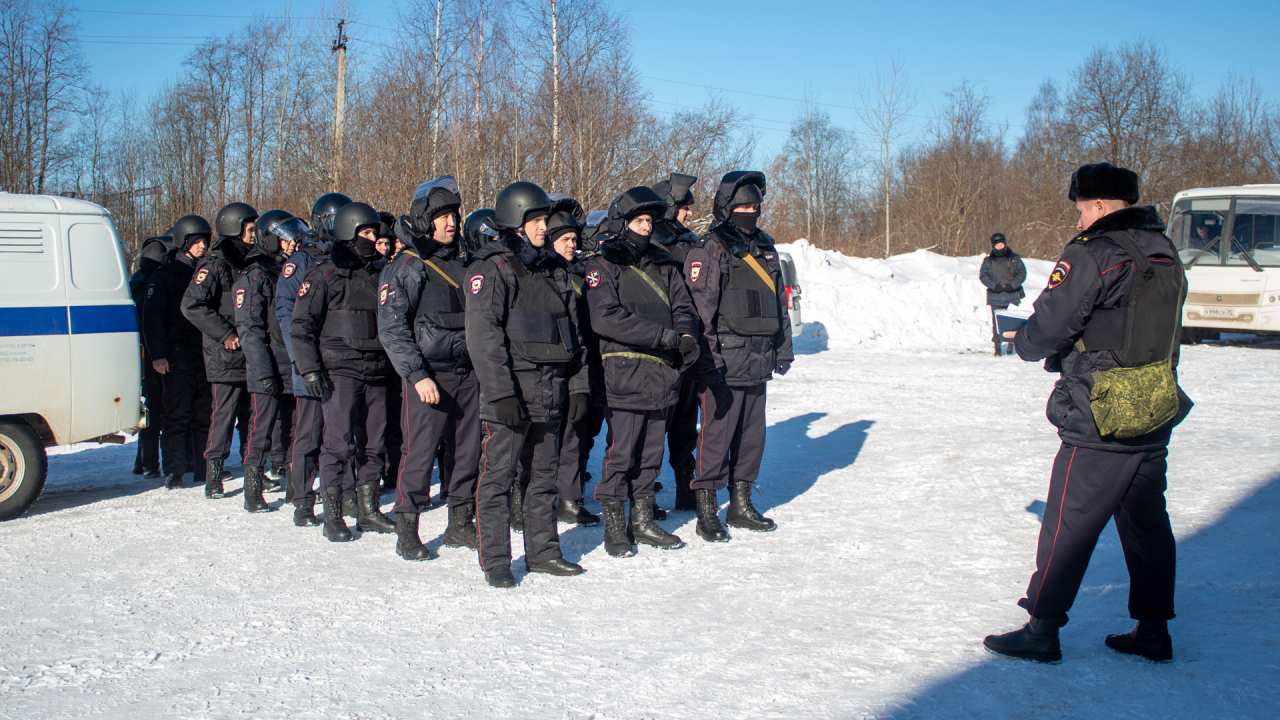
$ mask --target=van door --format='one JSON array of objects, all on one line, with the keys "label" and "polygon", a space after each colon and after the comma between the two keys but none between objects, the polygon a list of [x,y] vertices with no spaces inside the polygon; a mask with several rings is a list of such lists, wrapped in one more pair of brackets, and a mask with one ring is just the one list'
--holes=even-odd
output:
[{"label": "van door", "polygon": [[140,413],[140,350],[135,307],[129,292],[123,250],[112,223],[108,216],[76,215],[62,218],[65,228],[67,285],[71,354],[72,442],[136,428]]},{"label": "van door", "polygon": [[70,342],[66,287],[62,272],[61,218],[57,214],[0,212],[0,389],[0,415],[38,414],[48,425],[58,443],[67,442],[71,431]]}]

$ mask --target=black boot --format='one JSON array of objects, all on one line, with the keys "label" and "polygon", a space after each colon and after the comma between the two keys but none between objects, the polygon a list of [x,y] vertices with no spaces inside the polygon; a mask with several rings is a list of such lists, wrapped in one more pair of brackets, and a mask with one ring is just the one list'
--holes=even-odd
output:
[{"label": "black boot", "polygon": [[600,517],[585,510],[582,505],[582,500],[570,501],[557,497],[557,518],[558,522],[583,526],[594,526],[600,524]]},{"label": "black boot", "polygon": [[248,512],[253,513],[268,512],[270,508],[263,498],[263,490],[264,476],[261,467],[245,467],[244,494],[244,509]]},{"label": "black boot", "polygon": [[1062,658],[1058,635],[1059,625],[1056,621],[1033,617],[1022,628],[1000,635],[988,635],[983,642],[984,646],[994,652],[1008,656],[1048,663],[1059,662]]},{"label": "black boot", "polygon": [[205,497],[208,499],[220,499],[224,497],[223,477],[222,470],[223,460],[212,459],[206,461]]},{"label": "black boot", "polygon": [[321,521],[316,516],[314,510],[315,501],[312,499],[296,506],[294,511],[293,520],[296,527],[312,527],[320,525]]},{"label": "black boot", "polygon": [[1002,343],[998,341],[994,341],[994,356],[998,357],[1002,356]]},{"label": "black boot", "polygon": [[395,523],[381,512],[379,488],[377,483],[370,483],[356,487],[357,499],[357,518],[356,527],[363,532],[371,531],[384,534],[397,532]]},{"label": "black boot", "polygon": [[558,558],[547,562],[537,563],[530,563],[526,562],[527,568],[531,573],[541,573],[559,576],[573,576],[582,574],[586,571],[582,566],[562,558]]},{"label": "black boot", "polygon": [[512,588],[516,586],[516,582],[514,576],[511,571],[509,565],[502,565],[484,572],[486,581],[490,586],[498,588]]},{"label": "black boot", "polygon": [[692,471],[682,471],[678,473],[675,481],[676,491],[674,506],[674,510],[679,511],[694,511],[698,508],[695,494],[691,487],[693,476]]},{"label": "black boot", "polygon": [[264,492],[276,492],[281,490],[282,486],[281,482],[273,478],[268,474],[264,472],[262,475],[262,484]]},{"label": "black boot", "polygon": [[509,505],[509,518],[510,526],[513,531],[523,532],[524,528],[523,503],[524,497],[524,488],[521,487],[519,480],[516,480],[513,484],[510,496]]},{"label": "black boot", "polygon": [[629,557],[634,554],[632,550],[632,544],[627,532],[627,524],[624,518],[623,502],[619,501],[602,501],[602,513],[604,520],[604,538],[606,550],[612,557]]},{"label": "black boot", "polygon": [[725,542],[730,539],[728,534],[720,522],[718,515],[719,507],[715,489],[697,489],[695,494],[697,505],[697,514],[696,533],[705,540],[709,542]]},{"label": "black boot", "polygon": [[[654,501],[653,511],[655,520],[667,520],[667,511],[656,504],[656,497]],[[633,505],[636,499],[632,498]]]},{"label": "black boot", "polygon": [[469,504],[449,507],[449,522],[443,536],[443,543],[449,547],[466,547],[474,550],[478,549],[478,533],[474,521],[474,506]]},{"label": "black boot", "polygon": [[170,474],[165,476],[164,488],[169,490],[181,488],[183,485],[182,474]]},{"label": "black boot", "polygon": [[357,502],[354,497],[344,497],[341,502],[342,514],[348,518],[355,519],[359,517]]},{"label": "black boot", "polygon": [[340,503],[341,488],[335,486],[327,489],[322,493],[323,511],[324,516],[323,531],[324,537],[332,542],[346,542],[353,540],[353,535],[348,528],[340,510],[341,502]]},{"label": "black boot", "polygon": [[431,560],[431,556],[428,548],[421,542],[418,529],[419,525],[419,515],[415,513],[402,513],[396,513],[395,529],[398,539],[396,546],[396,553],[406,560],[413,561]]},{"label": "black boot", "polygon": [[632,535],[637,543],[641,543],[664,549],[674,549],[683,547],[684,543],[679,537],[666,531],[654,521],[654,498],[639,498],[632,501],[630,517],[630,528]]},{"label": "black boot", "polygon": [[155,479],[161,477],[161,472],[157,469],[154,468],[150,469],[145,469],[143,476],[146,479]]},{"label": "black boot", "polygon": [[1169,661],[1173,658],[1171,638],[1167,629],[1167,621],[1163,620],[1139,621],[1134,629],[1128,633],[1119,635],[1109,635],[1104,639],[1107,646],[1121,653],[1139,655],[1153,662]]},{"label": "black boot", "polygon": [[760,532],[770,532],[776,529],[776,524],[770,519],[761,515],[754,507],[751,498],[753,482],[735,481],[730,485],[730,505],[726,515],[725,523],[730,526]]}]

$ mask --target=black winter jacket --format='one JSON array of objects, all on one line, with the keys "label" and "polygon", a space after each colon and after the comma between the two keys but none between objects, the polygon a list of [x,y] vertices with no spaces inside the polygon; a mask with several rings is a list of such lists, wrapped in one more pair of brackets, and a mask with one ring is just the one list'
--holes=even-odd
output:
[{"label": "black winter jacket", "polygon": [[[407,249],[388,263],[381,273],[378,312],[379,337],[396,372],[411,385],[442,372],[465,373],[471,371],[471,361],[466,347],[465,330],[461,327],[446,328],[445,324],[453,324],[452,315],[465,312],[465,298],[471,294],[463,289],[467,271],[458,258],[458,241],[443,246],[424,238],[416,238],[415,246],[428,251],[424,260],[418,249]],[[425,308],[432,306],[452,310],[446,323],[433,322]],[[436,267],[428,266],[426,260]]]},{"label": "black winter jacket", "polygon": [[[329,253],[316,246],[306,246],[287,258],[283,266],[276,288],[275,312],[289,355],[289,361],[293,361],[292,348],[289,338],[294,309],[298,296],[298,292],[307,270],[314,265],[327,259]],[[306,396],[304,384],[294,365],[291,369],[293,392],[295,396]]]},{"label": "black winter jacket", "polygon": [[585,352],[584,358],[587,368],[591,397],[593,405],[606,406],[606,397],[599,339],[591,328],[589,305],[585,297],[586,286],[585,279],[587,264],[594,258],[598,256],[598,252],[580,253],[570,267],[570,283],[577,297],[579,326],[582,335]]},{"label": "black winter jacket", "polygon": [[701,240],[697,234],[673,220],[658,219],[654,224],[653,233],[653,240],[664,246],[678,264],[683,268],[688,252]]},{"label": "black winter jacket", "polygon": [[290,362],[284,337],[275,314],[275,295],[281,267],[280,263],[264,255],[251,257],[250,266],[242,273],[233,286],[236,328],[246,361],[246,373],[249,392],[263,392],[262,380],[275,379],[286,394],[291,394],[292,384],[287,382]]},{"label": "black winter jacket", "polygon": [[[1191,408],[1185,396],[1178,417],[1169,425],[1143,437],[1103,441],[1098,432],[1088,399],[1093,386],[1092,371],[1119,367],[1112,350],[1078,352],[1075,346],[1093,312],[1126,306],[1132,289],[1133,265],[1127,253],[1115,242],[1104,236],[1109,232],[1135,228],[1134,242],[1153,263],[1171,263],[1180,261],[1170,241],[1163,233],[1165,227],[1154,207],[1129,207],[1102,217],[1067,245],[1044,290],[1034,304],[1034,313],[1015,338],[1015,349],[1025,361],[1045,360],[1045,371],[1061,373],[1047,404],[1047,418],[1058,430],[1061,441],[1071,445],[1118,452],[1138,452],[1166,448],[1173,428]],[[1175,345],[1172,361],[1176,372],[1179,351]]]},{"label": "black winter jacket", "polygon": [[[480,418],[496,422],[493,406],[496,401],[513,396],[520,398],[533,422],[554,422],[563,419],[569,394],[589,394],[589,381],[582,345],[577,295],[572,288],[566,261],[551,250],[550,244],[536,250],[520,235],[506,231],[503,236],[481,247],[469,269],[466,287],[468,294],[465,326],[468,350],[479,380],[481,395]],[[569,345],[576,349],[568,362],[533,363],[513,352],[507,330],[512,308],[525,282],[548,282],[567,310],[570,327]],[[530,274],[523,280],[518,279],[512,263],[520,263]]]},{"label": "black winter jacket", "polygon": [[[652,244],[642,253],[624,239],[613,239],[600,244],[600,256],[587,263],[586,296],[590,310],[591,326],[599,339],[608,407],[629,410],[657,410],[675,405],[678,400],[682,367],[678,344],[680,335],[698,336],[698,319],[688,290],[683,280],[683,269],[662,245]],[[639,290],[642,301],[654,307],[668,306],[671,318],[670,328],[629,309],[619,293],[623,282]],[[666,293],[667,303],[636,274],[643,273]]]},{"label": "black winter jacket", "polygon": [[[986,300],[989,306],[1000,308],[1018,304],[1026,294],[1022,287],[1027,275],[1025,265],[1019,255],[1009,250],[1005,256],[988,255],[983,261],[980,268],[980,280],[987,289]],[[995,290],[1002,285],[1009,285],[1011,290]]]},{"label": "black winter jacket", "polygon": [[[689,252],[685,265],[685,276],[702,325],[701,355],[694,370],[710,380],[721,371],[726,385],[741,387],[753,386],[770,380],[779,362],[793,362],[791,329],[780,262],[771,237],[758,229],[749,239],[728,223],[719,223]],[[765,311],[777,313],[780,328],[772,335],[747,335],[736,333],[721,311],[731,272],[743,273],[748,280],[754,272],[742,257],[749,252],[772,278],[776,307]],[[758,278],[761,294],[767,293],[763,281]]]},{"label": "black winter jacket", "polygon": [[214,250],[204,256],[196,267],[195,274],[183,295],[182,312],[203,335],[203,348],[207,379],[215,383],[240,383],[246,381],[244,352],[240,349],[229,350],[222,343],[235,332],[232,287],[247,265],[247,255],[253,248],[234,238],[223,237]]},{"label": "black winter jacket", "polygon": [[194,273],[199,260],[184,252],[152,274],[143,302],[142,310],[143,322],[143,337],[150,360],[167,360],[172,364],[184,364],[199,365],[199,374],[204,375],[204,365],[201,350],[201,333],[181,311],[183,297]]},{"label": "black winter jacket", "polygon": [[[348,244],[334,244],[330,257],[307,270],[299,289],[289,333],[290,348],[297,371],[300,375],[323,370],[332,375],[356,378],[368,382],[384,381],[390,374],[390,364],[383,348],[363,350],[353,347],[340,337],[324,334],[326,320],[332,310],[341,309],[349,280],[358,273],[374,285],[386,260],[381,257],[368,264],[353,253]],[[376,314],[376,300],[368,310]]]}]

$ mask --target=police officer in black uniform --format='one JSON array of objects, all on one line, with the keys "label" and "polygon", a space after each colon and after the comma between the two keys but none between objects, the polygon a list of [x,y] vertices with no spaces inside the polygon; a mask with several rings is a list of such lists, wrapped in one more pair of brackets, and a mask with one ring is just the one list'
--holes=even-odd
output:
[{"label": "police officer in black uniform", "polygon": [[[691,487],[696,464],[694,453],[698,436],[697,424],[699,403],[702,387],[700,376],[692,371],[682,374],[678,400],[668,413],[667,440],[669,452],[669,463],[675,476],[676,494],[674,507],[678,510],[696,510],[696,499]],[[699,236],[686,226],[692,217],[695,200],[692,189],[697,180],[696,176],[672,172],[668,178],[655,184],[652,189],[668,204],[661,218],[655,218],[653,238],[665,247],[682,268],[689,252],[699,241]]]},{"label": "police officer in black uniform", "polygon": [[[294,504],[294,524],[300,528],[320,524],[314,513],[316,499],[314,484],[318,474],[318,464],[323,432],[323,410],[321,397],[309,395],[297,368],[292,343],[286,342],[292,366],[291,378],[296,405],[293,432],[293,443],[289,458],[290,475],[286,501]],[[351,202],[351,198],[339,193],[327,193],[316,200],[311,211],[311,227],[296,237],[298,249],[286,259],[277,285],[276,313],[283,337],[290,338],[293,312],[304,276],[311,267],[327,260],[333,240],[330,233],[337,210]],[[350,510],[346,508],[348,500],[344,474],[343,513],[349,517],[355,517],[354,485],[350,490]]]},{"label": "police officer in black uniform", "polygon": [[284,210],[271,210],[257,218],[255,243],[247,258],[248,265],[233,284],[236,328],[246,362],[246,384],[250,399],[250,415],[248,445],[244,458],[244,507],[247,512],[265,512],[270,509],[262,497],[266,479],[263,468],[264,463],[273,453],[283,464],[289,431],[282,432],[281,427],[292,423],[292,394],[283,381],[289,362],[285,341],[275,314],[275,293],[283,258],[294,248],[292,238],[278,235],[280,226],[297,219]]},{"label": "police officer in black uniform", "polygon": [[983,261],[980,268],[980,280],[987,289],[986,296],[987,304],[992,308],[992,319],[994,350],[994,356],[1001,356],[1004,339],[998,336],[995,311],[1005,309],[1010,305],[1018,305],[1025,294],[1022,286],[1026,279],[1026,268],[1021,258],[1009,248],[1006,236],[1002,233],[996,233],[991,236],[992,251]]},{"label": "police officer in black uniform", "polygon": [[[201,333],[181,312],[184,294],[191,281],[200,258],[207,252],[212,235],[212,229],[205,219],[197,215],[188,215],[179,219],[169,231],[177,251],[174,259],[155,272],[147,289],[143,307],[143,336],[152,368],[163,377],[164,416],[160,440],[165,486],[169,490],[180,487],[194,448],[203,447],[208,433],[210,414],[210,393],[201,346]],[[206,464],[195,462],[193,475],[196,484],[204,484]]]},{"label": "police officer in black uniform", "polygon": [[357,529],[382,533],[395,533],[395,524],[380,511],[380,484],[384,461],[386,384],[390,367],[377,333],[378,277],[386,259],[376,251],[376,229],[380,222],[377,212],[367,204],[355,202],[340,207],[333,220],[332,235],[335,241],[328,259],[308,269],[298,292],[289,336],[294,362],[309,396],[322,398],[324,431],[319,467],[321,495],[324,507],[324,536],[332,542],[350,541],[353,537],[343,518],[341,497],[343,477],[351,466],[356,474]]},{"label": "police officer in black uniform", "polygon": [[[681,371],[691,366],[698,354],[698,319],[682,275],[683,269],[663,246],[653,242],[653,219],[665,213],[668,204],[648,187],[633,187],[625,192],[610,205],[608,222],[611,238],[600,242],[600,255],[588,262],[585,279],[593,331],[599,339],[607,397],[608,443],[602,477],[595,491],[605,519],[605,543],[608,554],[621,558],[632,554],[632,540],[664,549],[681,548],[683,542],[654,522],[654,483],[660,471],[668,411],[678,399]],[[623,504],[630,497],[632,501],[629,527],[623,516]]]},{"label": "police officer in black uniform", "polygon": [[248,255],[252,248],[258,214],[251,206],[238,202],[229,204],[219,211],[214,226],[220,238],[200,262],[183,298],[182,312],[203,334],[206,374],[210,382],[213,406],[207,445],[205,449],[206,471],[205,496],[210,499],[223,498],[223,464],[230,452],[233,430],[239,422],[242,450],[246,444],[249,407],[245,383],[245,359],[234,323],[233,284],[248,265]]},{"label": "police officer in black uniform", "polygon": [[532,182],[518,182],[506,187],[497,198],[493,220],[502,235],[479,251],[467,279],[466,340],[481,387],[482,452],[481,471],[477,486],[477,516],[480,564],[490,586],[513,587],[508,502],[523,452],[531,458],[531,477],[524,504],[526,565],[529,571],[561,575],[582,574],[583,568],[561,556],[554,501],[562,419],[574,424],[585,415],[590,396],[577,321],[577,297],[571,287],[565,261],[545,242],[546,218],[552,202],[545,192]]},{"label": "police officer in black uniform", "polygon": [[152,479],[160,477],[160,430],[163,419],[163,377],[152,365],[146,349],[143,309],[147,291],[153,275],[165,265],[172,261],[178,250],[167,232],[165,236],[147,238],[140,249],[136,268],[130,279],[130,292],[133,299],[140,333],[142,365],[142,394],[148,417],[148,426],[139,432],[133,474]]},{"label": "police officer in black uniform", "polygon": [[[1067,245],[1034,307],[1034,314],[1012,340],[1024,361],[1045,360],[1045,370],[1061,374],[1048,402],[1047,417],[1057,428],[1062,442],[1053,466],[1036,557],[1036,570],[1019,605],[1030,614],[1029,622],[1017,631],[985,638],[984,645],[997,653],[1045,662],[1060,661],[1059,627],[1064,626],[1098,538],[1109,519],[1114,519],[1130,575],[1129,612],[1138,624],[1130,633],[1106,637],[1108,647],[1159,662],[1173,658],[1167,621],[1174,617],[1175,544],[1165,503],[1167,447],[1173,427],[1190,411],[1191,401],[1175,386],[1180,322],[1186,286],[1182,265],[1155,207],[1138,207],[1139,179],[1135,172],[1106,163],[1081,166],[1073,175],[1068,195],[1080,211],[1079,234]],[[1142,368],[1129,372],[1163,376],[1167,382],[1144,386],[1131,393],[1112,383],[1117,368]],[[1114,406],[1090,395],[1102,382],[1123,402]],[[1146,422],[1113,425],[1105,407]],[[1145,406],[1166,397],[1164,418]]]},{"label": "police officer in black uniform", "polygon": [[454,444],[455,471],[450,475],[448,488],[449,522],[443,538],[445,546],[477,548],[477,537],[474,522],[474,497],[479,458],[479,385],[466,347],[465,326],[466,279],[459,236],[461,198],[455,179],[446,175],[418,186],[408,214],[396,220],[396,232],[407,247],[382,273],[379,294],[379,336],[391,362],[402,380],[404,444],[396,494],[396,553],[407,560],[427,560],[431,556],[418,535],[419,514],[429,506],[431,470],[442,438],[451,429]]},{"label": "police officer in black uniform", "polygon": [[714,220],[708,232],[686,257],[685,274],[703,326],[699,366],[704,384],[701,401],[703,419],[695,478],[692,483],[697,503],[697,533],[707,541],[720,542],[730,539],[718,518],[717,490],[732,482],[727,525],[762,532],[775,530],[776,524],[756,511],[751,499],[753,484],[758,475],[765,445],[766,382],[775,374],[786,374],[793,359],[791,333],[780,263],[772,238],[756,226],[767,184],[762,172],[734,171],[723,176],[712,205]]}]

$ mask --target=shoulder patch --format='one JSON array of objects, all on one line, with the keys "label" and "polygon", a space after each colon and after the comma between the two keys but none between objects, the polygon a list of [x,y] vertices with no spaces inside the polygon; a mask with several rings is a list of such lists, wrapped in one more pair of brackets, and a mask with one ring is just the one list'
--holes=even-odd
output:
[{"label": "shoulder patch", "polygon": [[1068,276],[1072,268],[1071,263],[1065,260],[1060,260],[1053,269],[1050,275],[1048,285],[1048,289],[1054,289],[1063,283]]},{"label": "shoulder patch", "polygon": [[297,268],[296,263],[290,262],[285,264],[282,270],[282,277],[286,279],[290,277],[296,272]]},{"label": "shoulder patch", "polygon": [[593,270],[586,275],[585,279],[588,285],[593,288],[597,287],[600,281],[600,274],[598,270]]},{"label": "shoulder patch", "polygon": [[478,274],[471,277],[470,282],[470,290],[473,295],[477,294],[483,289],[484,283],[484,276],[479,274]]},{"label": "shoulder patch", "polygon": [[150,298],[153,296],[155,289],[155,285],[150,285],[147,289],[146,297]]},{"label": "shoulder patch", "polygon": [[209,273],[208,269],[202,269],[197,272],[195,279],[195,284],[202,284],[204,280],[208,277]]},{"label": "shoulder patch", "polygon": [[244,302],[246,294],[245,289],[237,289],[235,296],[235,305],[237,309],[243,307]]},{"label": "shoulder patch", "polygon": [[305,296],[308,292],[312,284],[308,281],[304,281],[299,288],[298,295],[300,297]]},{"label": "shoulder patch", "polygon": [[689,276],[690,282],[696,282],[700,277],[702,266],[702,262],[696,261],[690,264]]},{"label": "shoulder patch", "polygon": [[380,289],[379,296],[379,305],[385,305],[387,301],[389,294],[389,284],[383,284]]}]

